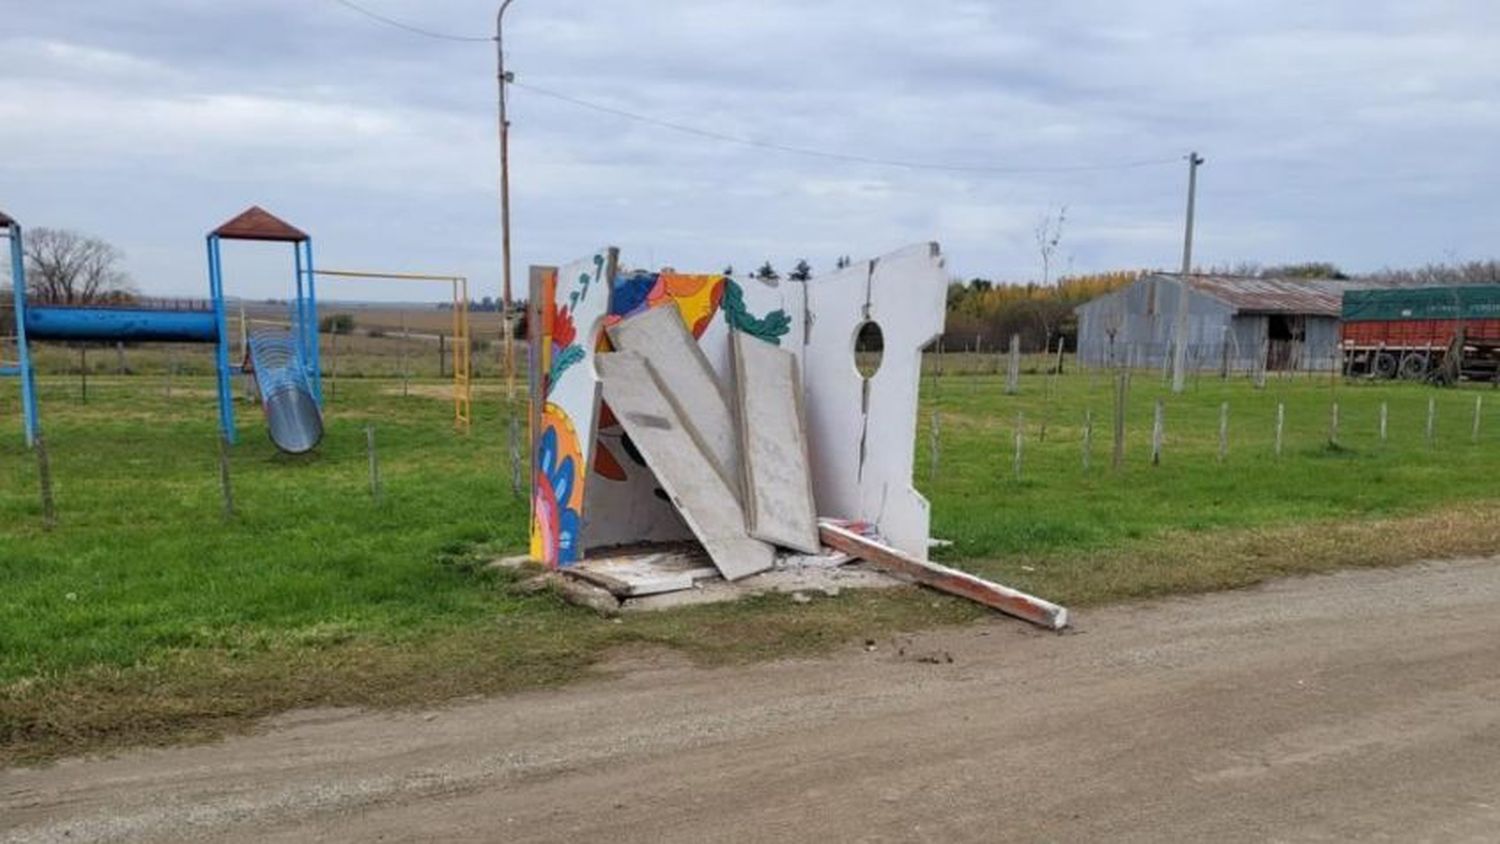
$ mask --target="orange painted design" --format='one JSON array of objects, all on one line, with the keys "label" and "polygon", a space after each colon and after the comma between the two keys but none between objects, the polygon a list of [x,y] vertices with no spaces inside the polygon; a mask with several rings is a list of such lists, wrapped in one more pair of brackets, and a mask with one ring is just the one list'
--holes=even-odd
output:
[{"label": "orange painted design", "polygon": [[676,302],[683,319],[695,338],[701,338],[718,312],[723,295],[725,279],[723,275],[684,275],[662,272],[659,277],[658,282],[646,299],[650,308],[658,307],[670,299]]}]

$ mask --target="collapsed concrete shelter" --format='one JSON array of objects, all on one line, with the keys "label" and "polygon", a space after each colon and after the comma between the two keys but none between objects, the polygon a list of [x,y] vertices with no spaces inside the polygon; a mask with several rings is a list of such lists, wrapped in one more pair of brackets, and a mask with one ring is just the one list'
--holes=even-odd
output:
[{"label": "collapsed concrete shelter", "polygon": [[[790,352],[798,366],[811,482],[818,515],[870,522],[893,547],[922,560],[928,555],[929,502],[911,486],[922,350],[943,331],[947,275],[936,243],[920,244],[804,282],[670,272],[621,272],[616,248],[607,248],[562,267],[532,267],[530,296],[533,470],[531,556],[538,561],[565,568],[598,550],[694,539],[694,532],[681,513],[699,502],[674,500],[601,393],[597,356],[612,349],[621,335],[605,331],[656,308],[674,308],[711,371],[693,372],[686,355],[659,357],[656,362],[686,367],[681,383],[689,385],[675,399],[691,435],[683,447],[700,446],[732,494],[743,501],[734,453],[738,437],[724,409],[735,384],[730,335],[739,332]],[[855,367],[855,341],[868,322],[877,325],[884,345],[879,368],[867,379]],[[647,346],[670,339],[668,332],[641,324],[639,342]]]}]

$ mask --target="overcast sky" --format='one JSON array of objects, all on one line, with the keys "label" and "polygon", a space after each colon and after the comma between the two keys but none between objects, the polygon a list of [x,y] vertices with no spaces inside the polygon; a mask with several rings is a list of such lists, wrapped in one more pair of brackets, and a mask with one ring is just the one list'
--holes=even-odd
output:
[{"label": "overcast sky", "polygon": [[[1058,261],[1064,272],[1174,266],[1179,260],[1188,149],[1202,152],[1197,253],[1201,264],[1324,259],[1354,270],[1500,255],[1500,4],[1490,0],[1067,0],[1044,4],[1020,0],[516,0],[507,18],[510,61],[519,81],[621,109],[737,136],[859,156],[1042,172],[940,172],[836,161],[714,141],[579,108],[521,88],[512,92],[515,278],[525,280],[527,264],[563,262],[605,243],[621,246],[626,263],[715,272],[728,263],[745,272],[769,258],[782,270],[804,255],[821,271],[839,255],[872,256],[915,241],[941,241],[955,274],[1021,281],[1041,275],[1033,231],[1040,215],[1068,207]],[[465,272],[479,295],[498,292],[499,255],[493,44],[435,40],[381,25],[329,0],[0,0],[0,206],[27,225],[79,228],[119,245],[141,290],[201,296],[204,232],[251,203],[260,204],[313,234],[320,267]],[[482,36],[492,31],[494,3],[471,0],[359,0],[365,7],[434,31]],[[232,253],[228,289],[245,296],[284,296],[281,253],[260,248]],[[344,298],[397,297],[397,288],[337,288]],[[1140,163],[1166,162],[1127,169],[1047,172],[1052,168]]]}]

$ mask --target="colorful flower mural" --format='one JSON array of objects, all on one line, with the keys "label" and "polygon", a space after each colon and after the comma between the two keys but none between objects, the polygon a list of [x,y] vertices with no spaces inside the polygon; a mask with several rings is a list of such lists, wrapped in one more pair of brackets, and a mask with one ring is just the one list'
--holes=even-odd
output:
[{"label": "colorful flower mural", "polygon": [[[584,363],[591,351],[579,337],[590,333],[607,312],[609,295],[608,275],[614,266],[614,255],[603,251],[556,272],[545,273],[534,283],[533,296],[538,299],[539,330],[533,334],[533,391],[542,408],[532,407],[532,513],[530,545],[532,557],[552,567],[566,566],[582,558],[580,534],[589,456],[583,445],[597,412],[597,385]],[[560,286],[559,277],[573,281]]]},{"label": "colorful flower mural", "polygon": [[569,306],[559,306],[553,303],[554,313],[551,323],[551,347],[550,364],[546,377],[546,385],[556,383],[567,369],[585,358],[585,352],[581,345],[576,343],[576,329]]},{"label": "colorful flower mural", "polygon": [[548,402],[542,416],[542,427],[538,441],[533,488],[533,529],[539,541],[543,562],[549,566],[565,565],[579,558],[580,509],[583,486],[583,458],[577,434],[572,423],[559,407]]}]

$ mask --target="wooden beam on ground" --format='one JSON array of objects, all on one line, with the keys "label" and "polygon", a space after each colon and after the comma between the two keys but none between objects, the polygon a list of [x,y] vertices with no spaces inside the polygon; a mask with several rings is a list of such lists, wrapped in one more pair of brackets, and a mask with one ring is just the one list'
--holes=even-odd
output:
[{"label": "wooden beam on ground", "polygon": [[942,565],[917,559],[879,541],[863,535],[834,520],[820,519],[819,524],[821,540],[828,546],[866,561],[886,572],[903,576],[934,589],[968,599],[1045,628],[1059,631],[1068,625],[1068,611],[1063,607],[1021,592]]}]

